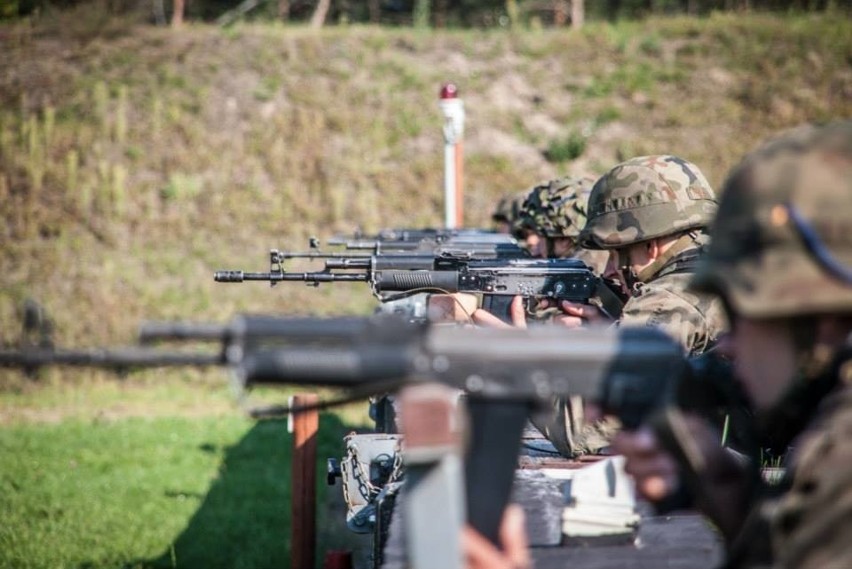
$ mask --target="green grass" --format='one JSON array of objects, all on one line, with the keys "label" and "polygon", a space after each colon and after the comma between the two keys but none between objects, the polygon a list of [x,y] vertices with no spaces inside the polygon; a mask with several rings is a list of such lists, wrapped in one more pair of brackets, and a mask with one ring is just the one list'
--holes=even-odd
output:
[{"label": "green grass", "polygon": [[[233,409],[226,410],[219,390],[183,380],[166,381],[167,390],[133,378],[124,384],[97,379],[69,385],[69,380],[2,393],[0,416],[8,418],[0,434],[0,567],[185,567],[260,568],[289,566],[290,450],[292,442],[284,421],[255,422]],[[346,425],[337,414],[322,414],[318,442],[318,515],[322,550],[335,546],[333,526],[345,535],[342,513],[329,520],[323,475],[326,457],[340,456],[342,435],[365,422],[366,404],[343,409]],[[261,399],[282,401],[280,392],[274,398],[268,393]],[[30,411],[13,416],[9,410]]]}]

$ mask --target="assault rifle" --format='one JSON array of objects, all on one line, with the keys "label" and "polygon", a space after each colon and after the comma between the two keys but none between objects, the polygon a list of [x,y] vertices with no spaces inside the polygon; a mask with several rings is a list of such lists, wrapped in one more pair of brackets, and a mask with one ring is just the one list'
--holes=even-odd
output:
[{"label": "assault rifle", "polygon": [[455,457],[449,427],[442,425],[431,395],[424,396],[421,407],[403,408],[404,458],[406,462],[406,524],[414,568],[460,568],[459,525],[464,519],[496,543],[500,518],[509,498],[523,426],[533,406],[555,395],[582,395],[620,418],[627,427],[634,427],[672,400],[673,385],[686,366],[680,347],[663,334],[650,328],[569,330],[548,326],[504,330],[418,324],[392,317],[306,318],[279,318],[267,316],[239,316],[224,326],[186,323],[147,323],[140,330],[140,342],[169,341],[211,342],[211,351],[180,355],[150,345],[123,349],[71,351],[40,347],[0,351],[0,365],[33,369],[43,365],[81,365],[128,369],[158,365],[224,365],[231,368],[240,385],[273,384],[305,384],[349,388],[353,397],[402,390],[400,399],[431,382],[464,390],[469,418],[468,449],[463,460],[465,485],[461,486],[461,463],[446,459]]},{"label": "assault rifle", "polygon": [[321,251],[319,239],[313,237],[309,238],[309,252],[299,252],[277,251],[280,260],[334,258],[352,256],[358,254],[413,254],[417,255],[466,254],[474,258],[515,257],[529,257],[529,252],[525,249],[512,237],[504,234],[477,232],[472,230],[466,232],[440,233],[436,230],[393,230],[398,232],[359,237],[359,235],[334,237],[327,242],[330,246],[343,247],[344,251],[339,250],[328,252]]},{"label": "assault rifle", "polygon": [[359,231],[349,235],[336,235],[328,240],[329,245],[342,246],[352,249],[357,248],[365,248],[370,249],[374,246],[379,246],[383,248],[405,247],[405,244],[419,245],[438,244],[450,242],[460,243],[511,243],[518,244],[511,235],[476,229],[445,229],[425,228],[419,229],[399,228],[397,229],[385,229],[373,234],[365,234]]},{"label": "assault rifle", "polygon": [[473,293],[482,295],[482,308],[510,323],[510,305],[515,295],[524,297],[527,311],[531,312],[540,299],[564,300],[583,303],[593,303],[614,318],[620,314],[622,302],[600,277],[596,275],[581,261],[574,259],[541,259],[519,258],[477,259],[466,255],[445,253],[437,255],[378,255],[334,258],[327,259],[324,270],[317,272],[285,272],[280,264],[272,263],[270,272],[246,272],[239,270],[221,270],[214,273],[216,282],[239,283],[247,281],[267,281],[273,284],[286,281],[300,281],[316,285],[328,282],[367,282],[376,297],[383,302],[394,300],[418,293]]}]

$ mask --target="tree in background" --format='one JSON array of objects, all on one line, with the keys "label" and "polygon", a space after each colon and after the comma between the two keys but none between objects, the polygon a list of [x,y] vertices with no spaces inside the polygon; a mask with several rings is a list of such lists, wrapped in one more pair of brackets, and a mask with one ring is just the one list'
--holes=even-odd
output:
[{"label": "tree in background", "polygon": [[584,0],[571,0],[571,28],[579,29],[583,25],[585,18],[585,4]]},{"label": "tree in background", "polygon": [[175,28],[179,27],[183,24],[185,9],[185,0],[174,0],[172,17],[171,20],[171,27]]},{"label": "tree in background", "polygon": [[310,21],[310,27],[316,29],[321,28],[324,24],[331,4],[330,0],[319,0]]},{"label": "tree in background", "polygon": [[541,25],[559,27],[570,24],[574,28],[582,26],[586,19],[595,20],[641,19],[650,15],[706,15],[713,11],[831,12],[847,18],[852,8],[851,0],[603,0],[586,4],[585,0],[433,0],[390,0],[236,0],[87,0],[0,0],[0,20],[11,20],[32,15],[56,13],[71,9],[87,8],[94,13],[112,16],[127,15],[149,23],[179,27],[185,21],[215,22],[221,25],[229,25],[242,18],[287,21],[321,27],[330,19],[337,24],[365,22],[389,25],[412,25],[418,29],[454,27],[512,27],[527,25]]},{"label": "tree in background", "polygon": [[415,0],[413,10],[413,26],[420,29],[427,28],[430,26],[431,9],[430,0]]}]

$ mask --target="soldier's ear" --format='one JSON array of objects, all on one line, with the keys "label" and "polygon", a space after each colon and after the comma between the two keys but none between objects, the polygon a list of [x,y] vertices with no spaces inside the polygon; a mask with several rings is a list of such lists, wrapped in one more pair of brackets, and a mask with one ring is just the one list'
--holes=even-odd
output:
[{"label": "soldier's ear", "polygon": [[645,245],[648,257],[652,261],[657,259],[660,255],[662,253],[659,241],[658,239],[651,239],[645,243]]}]

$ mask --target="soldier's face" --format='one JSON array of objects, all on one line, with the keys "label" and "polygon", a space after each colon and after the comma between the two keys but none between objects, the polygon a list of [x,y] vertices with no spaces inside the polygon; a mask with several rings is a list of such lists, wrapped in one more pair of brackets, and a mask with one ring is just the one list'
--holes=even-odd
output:
[{"label": "soldier's face", "polygon": [[630,295],[626,280],[620,269],[619,253],[615,250],[609,250],[609,257],[604,271],[603,278],[612,282],[616,282],[621,285],[622,293],[625,297]]},{"label": "soldier's face", "polygon": [[575,254],[576,248],[576,241],[570,237],[552,238],[552,256],[555,258],[566,258]]},{"label": "soldier's face", "polygon": [[649,265],[654,260],[649,254],[648,245],[645,243],[638,243],[622,248],[612,250],[607,268],[607,277],[619,280],[626,291],[631,291],[634,280],[627,277],[629,273],[636,274]]},{"label": "soldier's face", "polygon": [[720,344],[719,349],[733,357],[736,374],[744,386],[757,410],[764,410],[773,406],[791,383],[796,373],[796,350],[790,327],[782,320],[759,320],[743,318],[733,318],[732,331]]},{"label": "soldier's face", "polygon": [[547,254],[546,249],[546,241],[536,233],[530,231],[525,238],[525,246],[530,252],[531,256],[538,258],[546,258]]},{"label": "soldier's face", "polygon": [[511,233],[511,224],[505,221],[496,221],[495,224],[494,229],[496,233],[507,234]]}]

